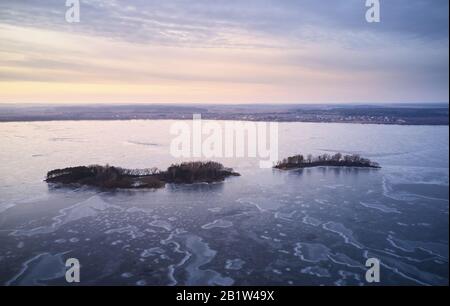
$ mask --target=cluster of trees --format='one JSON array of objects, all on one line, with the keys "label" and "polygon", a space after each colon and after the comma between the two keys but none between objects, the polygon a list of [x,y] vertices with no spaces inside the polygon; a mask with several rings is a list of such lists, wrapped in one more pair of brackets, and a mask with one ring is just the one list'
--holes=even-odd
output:
[{"label": "cluster of trees", "polygon": [[107,165],[105,166],[98,165],[71,167],[49,171],[47,174],[46,182],[50,182],[68,184],[76,183],[77,184],[94,186],[106,188],[159,188],[164,187],[166,183],[185,183],[222,181],[226,177],[239,174],[217,162],[207,161],[209,162],[189,162],[171,165],[166,171],[161,171],[156,168],[140,169],[126,169]]},{"label": "cluster of trees", "polygon": [[310,154],[309,153],[306,157],[300,154],[289,157],[279,161],[275,167],[280,169],[287,168],[301,167],[324,166],[340,166],[363,167],[368,167],[377,168],[379,167],[378,163],[370,161],[370,159],[364,158],[357,154],[348,155],[344,155],[340,153],[337,153],[333,155],[327,154],[323,154],[315,157]]},{"label": "cluster of trees", "polygon": [[179,164],[174,164],[169,167],[166,171],[161,173],[163,179],[168,182],[180,182],[185,183],[202,182],[223,181],[227,176],[234,175],[239,175],[231,170],[233,169],[226,168],[221,164],[217,162],[210,161],[204,162],[196,161],[198,162],[187,162]]},{"label": "cluster of trees", "polygon": [[94,171],[91,167],[79,166],[77,167],[70,167],[62,169],[56,169],[48,172],[46,180],[50,181],[58,179],[63,179],[65,178],[69,179],[69,177],[76,179],[79,178],[79,179],[87,177],[91,177],[95,175]]},{"label": "cluster of trees", "polygon": [[[108,188],[127,188],[136,184],[134,179],[139,172],[135,171],[107,165],[106,166],[96,165],[91,165],[89,166],[85,166],[71,167],[49,171],[47,174],[46,182],[50,182],[68,184],[76,183],[77,184],[94,186]],[[143,173],[150,172],[146,170],[141,172]]]}]

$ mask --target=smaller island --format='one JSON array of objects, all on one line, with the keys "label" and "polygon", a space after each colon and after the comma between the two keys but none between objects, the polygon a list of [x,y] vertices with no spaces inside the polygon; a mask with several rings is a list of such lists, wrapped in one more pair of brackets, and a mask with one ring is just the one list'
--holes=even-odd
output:
[{"label": "smaller island", "polygon": [[366,158],[362,158],[362,157],[356,154],[350,155],[343,155],[340,153],[333,154],[335,155],[325,154],[314,157],[310,154],[305,157],[302,155],[297,155],[286,158],[278,162],[273,168],[284,170],[303,168],[315,167],[320,166],[343,167],[373,168],[381,168],[378,163],[372,161]]},{"label": "smaller island", "polygon": [[78,186],[83,185],[108,189],[129,188],[138,189],[147,188],[163,188],[166,183],[183,184],[219,182],[230,176],[239,176],[240,174],[235,172],[230,168],[225,168],[222,164],[211,161],[204,162],[198,161],[196,162],[186,162],[179,164],[173,164],[165,171],[161,171],[157,168],[143,169],[127,169],[106,165],[107,166],[96,165],[71,167],[60,169],[56,169],[48,172],[45,181],[51,183],[66,185],[74,185]]}]

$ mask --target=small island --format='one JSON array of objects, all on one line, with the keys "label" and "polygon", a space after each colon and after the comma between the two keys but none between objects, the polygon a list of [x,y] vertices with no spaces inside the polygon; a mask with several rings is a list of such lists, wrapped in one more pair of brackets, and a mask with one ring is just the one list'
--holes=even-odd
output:
[{"label": "small island", "polygon": [[372,161],[366,158],[363,158],[356,154],[350,155],[343,155],[340,153],[333,154],[335,155],[325,154],[314,157],[310,154],[305,157],[302,155],[297,155],[286,158],[278,162],[273,168],[284,170],[322,166],[343,167],[373,168],[381,168],[378,163]]},{"label": "small island", "polygon": [[225,168],[222,164],[212,161],[202,162],[199,161],[195,162],[186,162],[179,164],[173,164],[165,171],[161,171],[157,168],[143,169],[127,169],[106,165],[107,166],[96,165],[71,167],[49,171],[45,180],[48,183],[53,183],[67,185],[83,185],[109,189],[128,188],[138,189],[147,188],[163,188],[166,183],[183,184],[219,182],[230,176],[239,176],[240,174],[235,172],[230,168]]}]

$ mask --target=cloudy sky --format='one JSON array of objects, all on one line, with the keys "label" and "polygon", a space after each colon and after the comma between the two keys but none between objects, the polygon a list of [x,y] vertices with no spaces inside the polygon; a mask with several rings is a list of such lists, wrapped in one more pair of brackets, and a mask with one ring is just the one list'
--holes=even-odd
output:
[{"label": "cloudy sky", "polygon": [[0,0],[0,103],[127,103],[142,102],[165,103],[258,103],[409,102],[448,102],[449,62],[449,0],[381,0],[381,23],[367,23],[365,19],[365,0],[158,0],[80,0],[81,23],[67,23],[65,0]]}]

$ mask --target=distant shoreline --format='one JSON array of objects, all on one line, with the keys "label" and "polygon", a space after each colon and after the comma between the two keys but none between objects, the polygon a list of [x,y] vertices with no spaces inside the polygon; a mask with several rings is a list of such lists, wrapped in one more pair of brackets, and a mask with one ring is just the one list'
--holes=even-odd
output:
[{"label": "distant shoreline", "polygon": [[201,114],[202,120],[226,120],[264,122],[294,122],[317,123],[342,123],[392,125],[416,125],[449,126],[449,112],[448,105],[443,104],[435,105],[399,105],[395,106],[385,105],[200,105],[71,105],[41,106],[5,105],[0,105],[0,122],[29,122],[52,121],[104,121],[127,120],[191,120],[194,114]]},{"label": "distant shoreline", "polygon": [[[238,121],[261,122],[268,122],[291,123],[314,123],[337,124],[350,124],[373,125],[378,125],[401,126],[449,126],[449,123],[385,123],[363,122],[355,122],[321,121],[284,121],[255,120],[251,120],[238,118],[234,119],[215,119],[201,118],[205,120],[226,121]],[[150,121],[185,120],[192,120],[192,118],[120,118],[116,119],[112,118],[106,119],[81,119],[56,118],[52,119],[16,119],[6,120],[0,119],[0,123],[15,123],[38,122],[53,122],[76,121]]]}]

